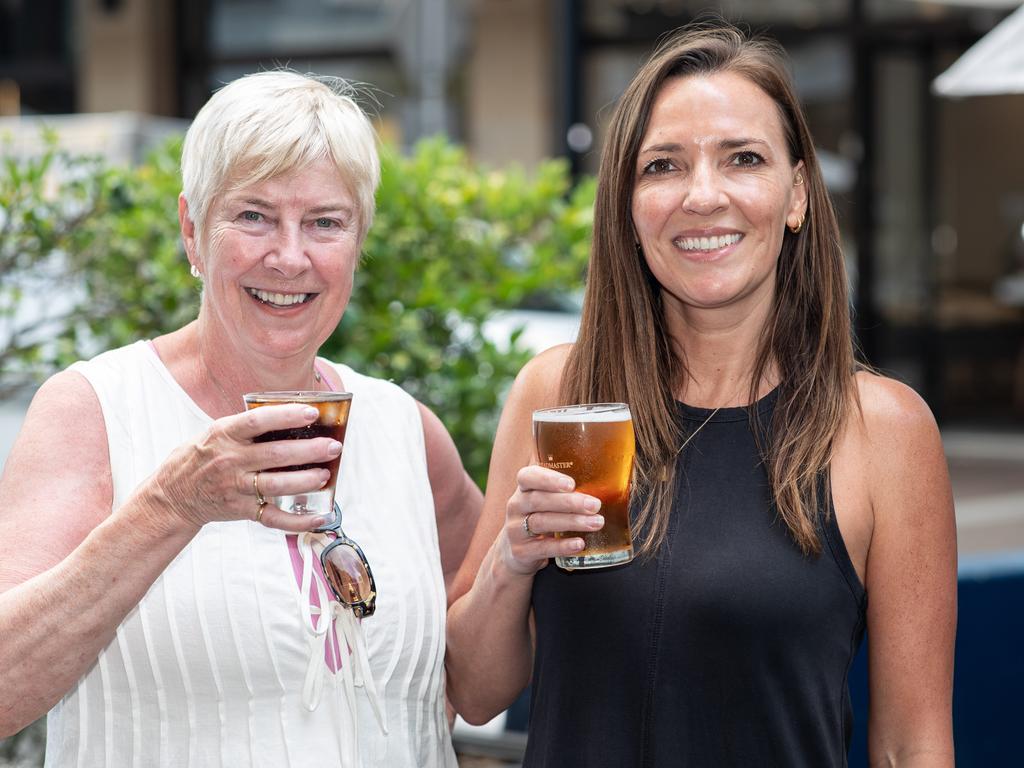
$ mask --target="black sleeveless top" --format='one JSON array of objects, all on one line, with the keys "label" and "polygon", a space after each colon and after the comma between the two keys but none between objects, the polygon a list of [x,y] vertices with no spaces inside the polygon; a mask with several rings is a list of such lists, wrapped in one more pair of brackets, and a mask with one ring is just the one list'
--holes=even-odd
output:
[{"label": "black sleeveless top", "polygon": [[[846,676],[864,632],[866,595],[846,551],[827,494],[820,494],[830,514],[820,516],[821,555],[804,556],[775,512],[747,408],[721,409],[694,437],[678,458],[676,493],[666,541],[654,557],[605,570],[565,572],[550,564],[536,575],[532,598],[536,619],[536,645],[525,768],[676,766],[691,768],[845,767],[852,722]],[[711,412],[679,404],[686,434],[692,433]],[[775,392],[756,403],[762,423],[769,422],[775,402]]]}]

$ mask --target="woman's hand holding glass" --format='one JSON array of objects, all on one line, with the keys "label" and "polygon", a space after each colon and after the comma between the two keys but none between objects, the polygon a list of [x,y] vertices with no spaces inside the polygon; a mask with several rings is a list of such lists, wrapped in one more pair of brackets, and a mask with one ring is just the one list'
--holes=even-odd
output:
[{"label": "woman's hand holding glass", "polygon": [[502,559],[510,570],[521,575],[532,575],[545,566],[550,558],[573,556],[585,547],[581,537],[556,538],[554,534],[569,531],[589,532],[599,530],[604,526],[604,519],[600,514],[601,501],[597,498],[575,491],[575,482],[568,475],[537,465],[523,467],[517,474],[517,488],[506,504],[506,516],[502,539],[500,543]]},{"label": "woman's hand holding glass", "polygon": [[159,491],[174,514],[190,525],[200,527],[210,521],[256,520],[267,526],[291,532],[310,530],[329,522],[318,516],[288,514],[267,501],[270,497],[309,492],[321,488],[329,481],[330,471],[318,467],[293,471],[267,471],[275,468],[327,462],[337,457],[343,448],[341,443],[328,437],[255,443],[255,438],[268,432],[306,426],[320,417],[317,409],[306,405],[288,404],[263,407],[216,420],[200,439],[174,451],[154,477]]}]

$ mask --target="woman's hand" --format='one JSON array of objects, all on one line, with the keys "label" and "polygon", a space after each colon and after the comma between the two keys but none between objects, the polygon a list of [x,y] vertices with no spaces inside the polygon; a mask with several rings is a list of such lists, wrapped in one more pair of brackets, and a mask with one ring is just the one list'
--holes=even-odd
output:
[{"label": "woman's hand", "polygon": [[329,481],[330,471],[320,467],[284,472],[266,471],[279,467],[321,464],[335,459],[342,451],[342,444],[328,437],[255,443],[253,439],[267,432],[307,426],[319,417],[317,409],[300,403],[262,407],[216,420],[199,440],[175,450],[158,470],[148,491],[155,491],[160,503],[149,505],[155,514],[174,516],[197,528],[210,521],[257,520],[266,526],[292,532],[309,530],[324,524],[325,520],[317,516],[286,513],[268,501],[260,513],[257,489],[265,498],[308,492],[322,488]]},{"label": "woman's hand", "polygon": [[575,483],[570,476],[536,465],[520,469],[516,476],[517,488],[506,504],[506,517],[499,548],[502,559],[510,570],[520,575],[531,575],[545,566],[550,558],[576,555],[584,546],[583,539],[575,536],[555,537],[554,533],[598,531],[604,524],[604,518],[599,513],[601,502],[595,497],[574,491]]}]

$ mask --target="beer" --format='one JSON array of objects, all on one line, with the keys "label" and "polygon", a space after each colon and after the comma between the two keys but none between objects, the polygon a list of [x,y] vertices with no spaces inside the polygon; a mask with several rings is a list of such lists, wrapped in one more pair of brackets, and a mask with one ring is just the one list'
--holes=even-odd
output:
[{"label": "beer", "polygon": [[[332,438],[344,444],[352,394],[347,392],[300,391],[296,392],[261,392],[245,394],[244,398],[247,409],[286,403],[299,403],[316,408],[320,414],[318,419],[307,426],[267,432],[255,438],[254,442],[325,437]],[[284,511],[299,514],[316,514],[329,518],[333,517],[333,505],[341,455],[328,462],[279,467],[265,470],[266,472],[293,471],[315,468],[326,468],[330,473],[330,478],[323,488],[307,493],[266,498]]]},{"label": "beer", "polygon": [[618,403],[573,406],[539,410],[533,413],[533,428],[538,460],[541,465],[574,477],[576,490],[600,498],[605,523],[601,530],[593,532],[564,532],[555,535],[561,537],[582,536],[586,547],[574,556],[556,558],[556,564],[564,569],[595,568],[628,562],[634,556],[629,524],[630,487],[635,450],[633,426],[628,406]]}]

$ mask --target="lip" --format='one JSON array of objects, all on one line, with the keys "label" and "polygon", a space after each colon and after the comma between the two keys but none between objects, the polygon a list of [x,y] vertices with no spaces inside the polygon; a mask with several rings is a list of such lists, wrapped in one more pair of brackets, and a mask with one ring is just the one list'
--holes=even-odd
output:
[{"label": "lip", "polygon": [[[671,242],[673,247],[683,258],[697,262],[708,262],[720,260],[728,256],[743,242],[744,234],[734,229],[720,228],[709,228],[697,230],[688,230],[673,237]],[[738,236],[735,241],[717,248],[704,250],[697,248],[683,248],[680,241],[704,238],[718,238],[724,236]]]},{"label": "lip", "polygon": [[[299,311],[308,306],[319,296],[319,292],[310,291],[278,290],[260,287],[243,286],[244,292],[261,308],[269,311],[290,313]],[[254,294],[258,292],[268,294],[277,294],[288,297],[300,295],[305,295],[307,299],[291,304],[279,304],[268,302]]]},{"label": "lip", "polygon": [[742,231],[732,228],[720,227],[691,229],[678,232],[673,238],[673,240],[680,238],[695,237],[707,237],[737,234],[743,235]]}]

